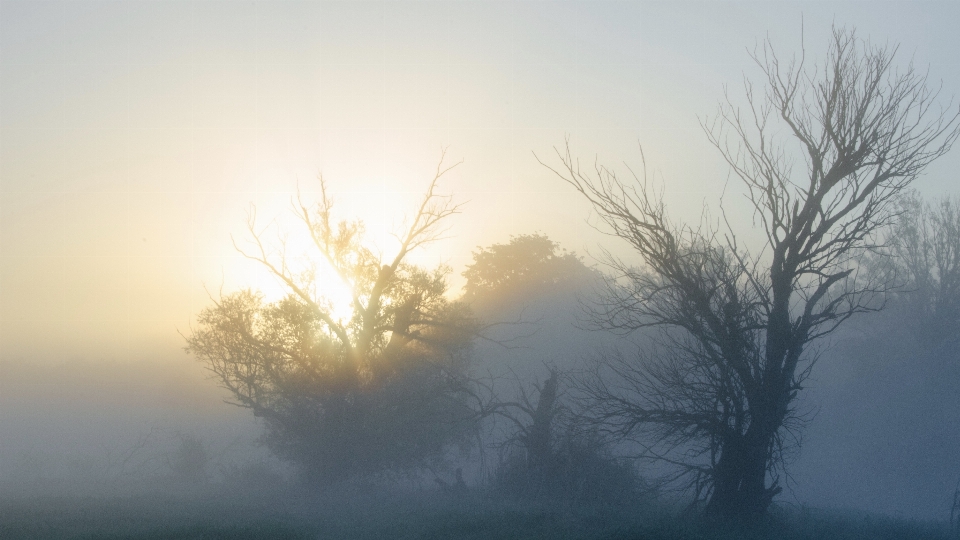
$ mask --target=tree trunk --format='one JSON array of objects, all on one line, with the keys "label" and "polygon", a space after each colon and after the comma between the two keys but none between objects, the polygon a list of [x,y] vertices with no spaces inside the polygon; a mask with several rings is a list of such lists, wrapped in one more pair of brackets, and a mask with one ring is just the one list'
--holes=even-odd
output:
[{"label": "tree trunk", "polygon": [[772,459],[773,442],[779,424],[767,421],[754,421],[744,434],[732,435],[722,441],[721,455],[713,469],[713,490],[705,510],[707,515],[724,519],[749,521],[761,517],[772,502],[772,498],[783,489],[775,484],[768,487],[766,483],[766,474]]},{"label": "tree trunk", "polygon": [[544,480],[552,455],[551,439],[553,418],[556,412],[554,407],[557,395],[557,372],[553,371],[550,376],[545,382],[538,398],[537,407],[532,418],[533,422],[528,431],[526,441],[528,464],[528,468]]}]

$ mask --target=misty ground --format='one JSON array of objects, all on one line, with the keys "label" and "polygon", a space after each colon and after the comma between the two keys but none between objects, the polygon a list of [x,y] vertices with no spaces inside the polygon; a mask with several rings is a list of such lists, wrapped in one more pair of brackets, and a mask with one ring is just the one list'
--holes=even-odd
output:
[{"label": "misty ground", "polygon": [[619,505],[596,505],[566,501],[521,501],[489,492],[472,492],[455,498],[430,490],[340,491],[324,495],[289,489],[240,492],[218,489],[176,494],[161,491],[123,498],[57,497],[5,498],[0,503],[0,537],[31,539],[64,538],[105,539],[109,538],[176,539],[286,539],[315,538],[382,539],[454,539],[519,538],[616,539],[638,538],[675,539],[779,538],[784,539],[955,539],[944,524],[894,519],[860,513],[840,513],[780,506],[764,522],[748,527],[735,527],[697,520],[688,512],[640,501],[629,501]]},{"label": "misty ground", "polygon": [[[679,505],[628,499],[616,506],[513,498],[485,487],[476,454],[450,456],[456,464],[420,478],[319,494],[299,486],[296,474],[258,442],[263,428],[248,410],[223,404],[227,397],[192,358],[180,356],[136,360],[0,361],[0,539],[16,538],[361,538],[706,538],[863,539],[958,538],[946,525],[957,478],[960,406],[955,398],[960,379],[956,351],[921,352],[894,311],[858,321],[826,348],[805,402],[814,416],[805,433],[802,449],[788,464],[791,477],[768,521],[746,532],[696,520]],[[573,372],[610,337],[571,329],[574,310],[558,300],[539,311],[529,310],[524,315],[547,323],[513,350],[481,345],[477,352],[485,372],[505,371],[523,381],[541,381],[549,364]],[[436,490],[434,475],[451,480],[452,466],[463,466],[471,493],[458,499]],[[647,462],[637,465],[643,478],[655,474]],[[488,454],[488,474],[497,458]]]}]

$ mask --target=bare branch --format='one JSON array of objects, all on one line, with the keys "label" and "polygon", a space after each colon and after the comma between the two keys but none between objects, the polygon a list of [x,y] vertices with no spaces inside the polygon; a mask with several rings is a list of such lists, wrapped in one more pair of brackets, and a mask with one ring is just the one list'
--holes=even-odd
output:
[{"label": "bare branch", "polygon": [[[704,214],[696,227],[669,220],[660,193],[650,187],[644,157],[642,175],[625,181],[598,163],[587,173],[572,156],[569,145],[555,150],[559,167],[543,164],[590,202],[606,232],[627,243],[639,260],[631,263],[607,254],[606,266],[611,270],[602,299],[591,313],[594,325],[618,332],[656,331],[657,353],[630,358],[614,355],[582,387],[595,422],[644,446],[646,454],[678,466],[698,494],[709,493],[708,511],[730,516],[757,516],[778,492],[783,460],[805,419],[793,403],[817,356],[807,351],[815,340],[830,333],[855,314],[879,309],[891,283],[887,276],[861,272],[866,254],[876,251],[882,233],[896,221],[896,199],[929,164],[946,153],[960,134],[960,109],[937,107],[938,91],[927,88],[927,75],[894,65],[896,48],[876,47],[846,30],[834,29],[826,63],[808,66],[805,54],[782,63],[768,40],[750,55],[765,74],[763,90],[744,80],[745,112],[726,94],[716,117],[700,121],[705,133],[744,187],[756,221],[763,227],[767,244],[752,255],[739,241],[724,213],[725,232],[720,236]],[[787,138],[779,137],[779,126],[786,126]]]}]

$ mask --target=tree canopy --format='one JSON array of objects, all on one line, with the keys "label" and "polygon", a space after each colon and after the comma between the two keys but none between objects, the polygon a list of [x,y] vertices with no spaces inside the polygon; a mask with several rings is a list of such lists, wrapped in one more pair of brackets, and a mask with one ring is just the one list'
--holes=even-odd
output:
[{"label": "tree canopy", "polygon": [[464,289],[463,301],[490,306],[508,299],[519,297],[523,298],[571,285],[580,285],[593,274],[577,255],[561,249],[558,244],[542,234],[525,234],[511,237],[510,243],[492,245],[473,252],[473,261],[462,274],[467,280]]},{"label": "tree canopy", "polygon": [[[295,210],[313,242],[315,258],[309,267],[295,272],[282,253],[273,253],[255,232],[253,219],[249,225],[253,249],[240,252],[271,271],[286,287],[288,294],[277,302],[266,302],[261,294],[248,290],[222,296],[198,316],[198,325],[187,338],[187,349],[204,362],[239,404],[263,419],[268,430],[266,441],[279,455],[294,461],[318,481],[329,482],[361,475],[423,467],[440,458],[446,446],[465,440],[476,418],[470,401],[475,397],[466,374],[475,325],[467,305],[446,299],[448,267],[429,270],[405,262],[410,251],[436,239],[459,206],[434,191],[446,169],[439,168],[401,239],[394,258],[383,260],[365,242],[362,223],[332,220],[333,203],[321,178],[321,200],[311,207],[298,200]],[[329,301],[320,292],[319,277],[324,269],[334,271],[353,293],[350,317],[338,320]]]}]

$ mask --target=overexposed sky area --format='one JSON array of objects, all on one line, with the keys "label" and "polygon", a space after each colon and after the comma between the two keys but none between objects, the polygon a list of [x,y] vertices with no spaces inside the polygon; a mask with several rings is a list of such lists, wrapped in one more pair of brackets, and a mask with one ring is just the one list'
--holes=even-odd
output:
[{"label": "overexposed sky area", "polygon": [[[192,320],[209,301],[205,290],[271,285],[257,268],[237,256],[230,239],[244,240],[246,211],[255,203],[261,226],[275,222],[294,239],[302,233],[289,219],[289,200],[298,187],[309,201],[321,170],[335,194],[342,217],[365,219],[372,239],[389,251],[389,233],[410,212],[446,146],[448,163],[463,161],[443,182],[440,190],[468,203],[451,224],[451,237],[418,254],[421,264],[452,266],[455,286],[475,247],[508,241],[510,235],[540,231],[580,254],[612,243],[587,225],[588,208],[534,159],[533,151],[547,161],[568,136],[575,154],[626,170],[622,163],[639,164],[638,143],[663,183],[672,214],[696,220],[704,203],[714,208],[728,178],[717,151],[707,144],[698,121],[713,114],[726,84],[732,96],[741,96],[743,74],[760,81],[746,51],[768,35],[784,57],[800,51],[802,41],[813,60],[821,56],[831,24],[857,27],[860,36],[900,45],[900,59],[927,69],[934,84],[943,83],[944,102],[960,91],[960,4],[953,2],[779,2],[321,1],[32,1],[0,1],[0,354],[6,358],[133,357],[177,353]],[[917,187],[930,195],[957,191],[957,150],[932,167]],[[725,192],[735,209],[740,187],[731,181]]]}]

